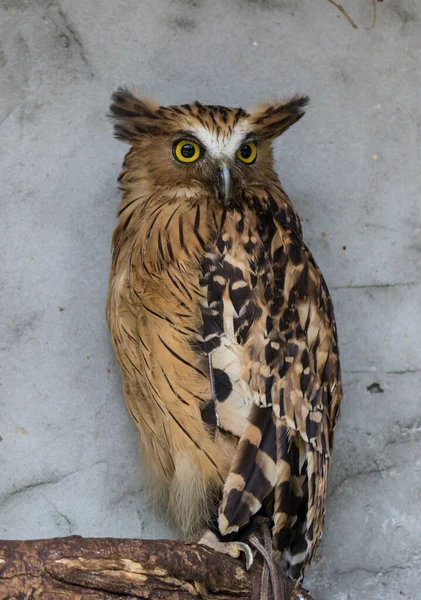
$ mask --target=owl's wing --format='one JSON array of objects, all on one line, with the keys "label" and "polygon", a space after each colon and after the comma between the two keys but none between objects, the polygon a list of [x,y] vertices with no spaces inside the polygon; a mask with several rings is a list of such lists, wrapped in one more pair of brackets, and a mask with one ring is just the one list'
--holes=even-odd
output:
[{"label": "owl's wing", "polygon": [[257,295],[261,309],[245,344],[243,376],[250,386],[256,403],[252,408],[224,487],[223,499],[220,508],[219,524],[222,534],[234,532],[249,522],[272,492],[274,548],[280,553],[284,552],[291,566],[291,574],[297,578],[310,560],[322,533],[326,503],[327,481],[333,430],[342,393],[335,323],[332,304],[323,276],[298,234],[278,226],[270,249],[257,267]]}]

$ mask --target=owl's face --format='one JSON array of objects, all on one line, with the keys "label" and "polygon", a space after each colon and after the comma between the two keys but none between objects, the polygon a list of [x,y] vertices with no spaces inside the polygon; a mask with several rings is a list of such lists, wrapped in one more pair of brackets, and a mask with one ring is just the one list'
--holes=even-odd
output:
[{"label": "owl's face", "polygon": [[163,107],[139,97],[128,90],[120,88],[112,97],[111,114],[117,121],[115,135],[133,146],[133,157],[143,166],[152,185],[172,185],[178,189],[195,185],[201,186],[209,194],[226,207],[234,205],[240,201],[242,189],[255,185],[261,185],[273,178],[272,140],[303,116],[302,108],[309,99],[305,97],[296,97],[286,102],[262,106],[248,112],[240,108],[204,105],[197,102],[189,105]]}]

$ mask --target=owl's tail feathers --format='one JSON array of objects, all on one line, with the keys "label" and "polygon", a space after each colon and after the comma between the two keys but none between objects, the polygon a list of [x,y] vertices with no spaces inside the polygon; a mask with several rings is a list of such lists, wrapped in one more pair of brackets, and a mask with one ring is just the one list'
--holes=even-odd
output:
[{"label": "owl's tail feathers", "polygon": [[301,444],[300,453],[301,457],[305,451],[305,461],[299,460],[300,470],[297,476],[292,476],[291,481],[295,482],[294,486],[297,491],[292,490],[291,497],[291,511],[289,540],[284,552],[284,557],[287,563],[289,576],[300,581],[312,559],[322,535],[326,506],[328,461],[327,457],[313,448],[312,444]]},{"label": "owl's tail feathers", "polygon": [[285,548],[288,542],[291,520],[291,494],[293,486],[292,477],[296,475],[297,467],[295,457],[291,455],[290,442],[286,425],[282,423],[280,419],[277,419],[276,428],[276,449],[277,471],[277,479],[274,491],[273,519],[274,525],[272,532],[273,536],[273,544],[276,557],[281,560]]},{"label": "owl's tail feathers", "polygon": [[230,472],[225,482],[222,501],[220,506],[218,523],[221,534],[226,535],[236,532],[242,527],[250,522],[251,518],[259,511],[265,498],[272,492],[277,480],[276,449],[276,429],[272,407],[260,407],[253,405],[250,410],[248,421],[239,443],[232,463]]},{"label": "owl's tail feathers", "polygon": [[284,420],[276,417],[271,407],[259,407],[255,405],[251,409],[248,422],[239,443],[229,474],[225,483],[218,522],[222,536],[238,532],[253,520],[263,505],[265,514],[269,508],[273,524],[272,531],[274,556],[277,561],[286,560],[288,573],[294,579],[302,578],[305,568],[309,564],[322,533],[326,500],[328,459],[310,444],[305,442],[299,434],[287,427]]}]

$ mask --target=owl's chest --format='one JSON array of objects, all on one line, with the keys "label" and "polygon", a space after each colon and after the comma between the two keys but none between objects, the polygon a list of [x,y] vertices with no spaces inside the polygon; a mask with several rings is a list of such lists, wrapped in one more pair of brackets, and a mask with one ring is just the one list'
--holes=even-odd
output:
[{"label": "owl's chest", "polygon": [[202,306],[204,347],[206,352],[211,355],[220,424],[222,428],[241,437],[253,400],[253,392],[248,383],[242,376],[243,370],[244,343],[250,333],[259,310],[257,304],[256,285],[257,281],[256,272],[255,247],[257,239],[243,230],[239,232],[236,227],[229,227],[221,234],[213,247],[207,252],[203,267],[203,282],[205,286],[206,299]]}]

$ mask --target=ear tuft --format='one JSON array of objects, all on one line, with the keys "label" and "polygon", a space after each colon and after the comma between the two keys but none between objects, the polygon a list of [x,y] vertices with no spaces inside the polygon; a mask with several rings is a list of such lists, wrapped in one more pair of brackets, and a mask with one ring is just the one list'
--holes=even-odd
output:
[{"label": "ear tuft", "polygon": [[250,122],[257,134],[263,139],[272,139],[279,136],[302,117],[306,113],[302,109],[309,103],[309,96],[296,96],[288,100],[271,104],[267,104],[257,107],[251,111],[251,117]]},{"label": "ear tuft", "polygon": [[114,134],[116,138],[131,144],[139,140],[146,135],[156,135],[162,133],[162,124],[160,121],[160,115],[156,114],[160,107],[155,101],[140,97],[139,92],[134,88],[120,87],[113,93],[111,98],[112,102],[109,115],[115,122],[114,127]]}]

